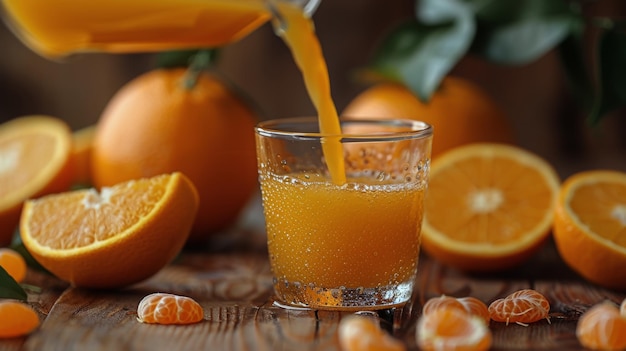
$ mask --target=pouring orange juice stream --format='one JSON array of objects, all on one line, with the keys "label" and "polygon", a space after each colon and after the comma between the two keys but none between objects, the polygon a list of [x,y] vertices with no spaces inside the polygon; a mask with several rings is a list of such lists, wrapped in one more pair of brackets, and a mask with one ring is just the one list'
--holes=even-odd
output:
[{"label": "pouring orange juice stream", "polygon": [[223,45],[241,38],[272,18],[268,6],[278,13],[274,22],[275,27],[291,50],[292,54],[302,73],[310,97],[318,112],[320,131],[325,134],[338,136],[325,139],[323,150],[333,182],[342,185],[345,181],[343,152],[340,140],[341,129],[335,106],[331,96],[327,67],[311,21],[301,8],[285,1],[251,0],[94,0],[87,2],[76,0],[1,0],[5,11],[9,14],[9,24],[20,38],[34,50],[47,57],[56,57],[79,51],[131,52],[168,50],[180,48],[207,47]]},{"label": "pouring orange juice stream", "polygon": [[332,180],[337,184],[343,184],[346,180],[343,156],[343,151],[340,139],[341,130],[335,105],[331,97],[329,77],[325,61],[311,21],[303,15],[301,11],[293,7],[283,5],[279,15],[285,16],[287,26],[281,35],[291,50],[292,54],[302,73],[310,97],[318,112],[320,131],[326,135],[335,135],[323,139],[323,151]]}]

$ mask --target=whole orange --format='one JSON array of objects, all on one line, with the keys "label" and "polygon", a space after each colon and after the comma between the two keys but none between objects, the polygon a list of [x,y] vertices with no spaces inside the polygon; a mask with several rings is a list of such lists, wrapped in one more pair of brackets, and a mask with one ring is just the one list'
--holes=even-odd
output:
[{"label": "whole orange", "polygon": [[178,171],[186,175],[196,186],[200,200],[200,204],[190,240],[195,241],[206,238],[211,234],[225,229],[234,223],[257,187],[257,176],[254,128],[257,118],[255,112],[229,87],[218,76],[202,71],[192,89],[184,86],[186,69],[182,68],[152,70],[130,81],[113,96],[104,110],[98,123],[93,143],[91,162],[93,182],[96,187],[109,186],[124,181]]},{"label": "whole orange", "polygon": [[367,89],[358,95],[347,105],[342,114],[342,118],[405,118],[424,121],[432,125],[434,130],[432,153],[433,158],[449,149],[466,144],[476,142],[483,142],[514,143],[514,134],[508,118],[493,99],[482,89],[474,83],[464,78],[448,76],[443,81],[439,88],[433,95],[429,102],[423,102],[403,84],[388,82],[379,83]]}]

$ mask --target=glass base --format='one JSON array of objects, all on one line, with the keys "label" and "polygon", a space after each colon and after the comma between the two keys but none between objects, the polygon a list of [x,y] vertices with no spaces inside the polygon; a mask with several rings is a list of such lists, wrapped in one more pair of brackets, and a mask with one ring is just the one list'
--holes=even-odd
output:
[{"label": "glass base", "polygon": [[285,307],[303,308],[329,310],[356,311],[388,309],[405,305],[410,299],[412,295],[414,285],[413,281],[401,283],[397,285],[390,285],[371,288],[347,288],[343,287],[335,288],[326,288],[281,281],[275,281],[274,286],[277,301],[274,305]]}]

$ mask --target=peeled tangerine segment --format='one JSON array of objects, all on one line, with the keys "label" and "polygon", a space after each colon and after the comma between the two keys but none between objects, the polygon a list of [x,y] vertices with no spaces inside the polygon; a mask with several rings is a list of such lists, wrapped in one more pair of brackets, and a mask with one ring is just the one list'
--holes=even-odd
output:
[{"label": "peeled tangerine segment", "polygon": [[28,304],[10,300],[0,301],[0,338],[13,338],[23,336],[29,334],[38,327],[40,323],[38,314]]},{"label": "peeled tangerine segment", "polygon": [[417,343],[421,350],[488,350],[492,343],[492,335],[490,329],[483,319],[478,316],[472,315],[456,308],[450,308],[444,307],[436,309],[431,313],[422,315],[418,321],[416,332],[416,337]]},{"label": "peeled tangerine segment", "polygon": [[367,316],[353,315],[349,315],[341,320],[338,333],[341,349],[345,351],[361,351],[366,350],[389,351],[404,351],[406,348],[400,340],[393,337],[382,330],[376,319]]},{"label": "peeled tangerine segment", "polygon": [[550,306],[549,302],[543,295],[536,291],[531,289],[522,289],[511,294],[504,298],[493,301],[489,307],[489,313],[492,320],[499,322],[524,324],[535,322],[545,318],[549,323],[549,316]]},{"label": "peeled tangerine segment", "polygon": [[579,319],[576,330],[576,335],[581,344],[587,348],[597,350],[622,350],[626,349],[626,318],[621,314],[617,305],[610,301],[606,301],[595,305],[585,312]]},{"label": "peeled tangerine segment", "polygon": [[144,297],[140,302],[137,310],[138,316],[138,320],[143,323],[158,324],[190,324],[200,322],[203,318],[203,309],[196,301],[189,297],[165,293],[154,293]]}]

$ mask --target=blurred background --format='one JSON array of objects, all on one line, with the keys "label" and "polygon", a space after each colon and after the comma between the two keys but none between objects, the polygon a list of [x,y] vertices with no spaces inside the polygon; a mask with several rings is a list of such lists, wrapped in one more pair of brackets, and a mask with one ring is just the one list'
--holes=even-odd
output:
[{"label": "blurred background", "polygon": [[[607,168],[626,171],[626,112],[618,111],[605,118],[598,127],[587,126],[584,116],[569,95],[557,55],[551,52],[539,60],[524,66],[498,66],[468,55],[453,69],[453,74],[474,81],[495,99],[511,121],[520,145],[544,157],[555,166],[562,177],[587,169]],[[79,54],[57,61],[42,58],[23,45],[3,24],[0,28],[0,122],[24,115],[45,114],[64,119],[76,130],[96,123],[106,103],[121,86],[138,75],[155,67],[154,54]],[[397,1],[361,0],[356,7],[353,0],[328,0],[322,2],[314,17],[317,32],[327,60],[334,98],[339,112],[366,86],[354,79],[354,70],[366,65],[381,38],[398,23],[414,16],[414,1]],[[299,72],[282,40],[275,36],[270,25],[266,24],[249,36],[223,49],[218,64],[219,71],[254,102],[266,118],[310,115],[314,113]],[[607,1],[591,7],[590,11],[624,11],[624,3]]]}]

